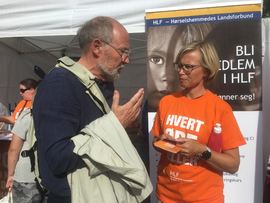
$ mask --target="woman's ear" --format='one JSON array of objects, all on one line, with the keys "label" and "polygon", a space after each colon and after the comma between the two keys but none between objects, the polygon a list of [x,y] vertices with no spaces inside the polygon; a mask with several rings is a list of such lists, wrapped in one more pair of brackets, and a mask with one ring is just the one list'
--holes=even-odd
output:
[{"label": "woman's ear", "polygon": [[203,77],[205,80],[208,80],[211,73],[210,72],[208,69],[204,68],[204,72]]}]

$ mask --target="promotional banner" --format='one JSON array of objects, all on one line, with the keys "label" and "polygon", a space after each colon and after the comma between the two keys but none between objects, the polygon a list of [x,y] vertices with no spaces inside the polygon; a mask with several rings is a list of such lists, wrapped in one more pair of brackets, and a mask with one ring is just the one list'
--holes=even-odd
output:
[{"label": "promotional banner", "polygon": [[[258,135],[259,119],[259,114],[262,109],[262,93],[261,30],[261,5],[257,2],[250,2],[242,5],[235,4],[227,5],[210,5],[203,8],[189,7],[184,7],[166,10],[146,10],[146,17],[148,68],[147,76],[148,82],[148,120],[149,130],[151,130],[159,101],[164,96],[173,92],[181,91],[179,86],[178,75],[174,68],[174,64],[178,53],[184,46],[194,41],[206,41],[212,43],[217,50],[220,60],[220,66],[217,77],[208,85],[208,89],[215,93],[221,98],[231,105],[236,119],[247,144],[240,147],[240,151],[241,163],[238,172],[234,174],[224,173],[223,178],[225,186],[224,193],[226,203],[237,203],[241,202],[250,203],[256,203],[254,193],[255,179],[256,147]],[[158,152],[154,151],[151,144],[150,145],[150,174],[154,185],[156,181],[156,167],[158,163]],[[155,193],[151,198],[151,202],[156,202]],[[152,137],[149,136],[150,143],[152,143]]]}]

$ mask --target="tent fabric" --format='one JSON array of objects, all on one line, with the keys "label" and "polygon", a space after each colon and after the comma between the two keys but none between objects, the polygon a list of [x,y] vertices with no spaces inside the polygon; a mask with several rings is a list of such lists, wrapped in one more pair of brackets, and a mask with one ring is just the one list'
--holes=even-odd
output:
[{"label": "tent fabric", "polygon": [[[161,8],[168,8],[184,6],[194,6],[198,7],[210,4],[220,3],[220,0],[196,0],[192,1],[188,0],[139,0],[115,0],[111,1],[105,0],[47,0],[43,1],[31,0],[25,0],[21,1],[13,0],[1,0],[0,5],[0,17],[1,21],[0,28],[0,37],[44,36],[57,35],[74,35],[82,23],[91,18],[100,15],[110,16],[115,18],[121,22],[127,29],[129,33],[144,32],[145,28],[144,19],[144,14],[146,9]],[[226,3],[244,3],[249,1],[240,0],[236,1],[230,0],[226,0]]]}]

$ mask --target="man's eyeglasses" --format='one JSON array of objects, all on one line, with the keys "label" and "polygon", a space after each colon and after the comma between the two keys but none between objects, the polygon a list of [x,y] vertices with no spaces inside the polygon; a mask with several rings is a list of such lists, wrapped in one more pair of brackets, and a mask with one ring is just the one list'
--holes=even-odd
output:
[{"label": "man's eyeglasses", "polygon": [[101,41],[109,46],[115,50],[119,55],[122,59],[122,61],[126,61],[126,59],[130,57],[130,50],[126,49],[119,49],[115,47],[111,44],[103,40],[101,40]]},{"label": "man's eyeglasses", "polygon": [[28,90],[30,90],[30,88],[26,88],[24,89],[20,89],[20,92],[23,93]]},{"label": "man's eyeglasses", "polygon": [[175,66],[175,70],[179,72],[180,72],[182,68],[183,70],[183,72],[188,75],[191,74],[192,71],[197,68],[201,66],[201,65],[184,64],[181,64],[175,63],[174,66]]}]

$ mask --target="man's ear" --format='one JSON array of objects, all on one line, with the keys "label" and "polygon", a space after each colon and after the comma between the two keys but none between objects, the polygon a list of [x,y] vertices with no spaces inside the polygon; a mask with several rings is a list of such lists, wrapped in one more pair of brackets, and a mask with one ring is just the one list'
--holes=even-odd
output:
[{"label": "man's ear", "polygon": [[94,55],[98,57],[102,52],[102,44],[101,40],[97,39],[94,39],[90,45],[90,49],[91,49]]}]

